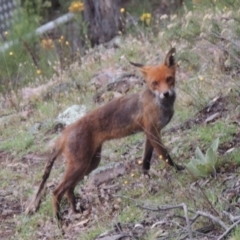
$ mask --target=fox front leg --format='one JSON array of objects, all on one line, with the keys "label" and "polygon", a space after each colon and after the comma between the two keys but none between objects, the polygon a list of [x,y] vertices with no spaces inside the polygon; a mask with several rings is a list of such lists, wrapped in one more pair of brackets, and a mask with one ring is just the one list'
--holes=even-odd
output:
[{"label": "fox front leg", "polygon": [[143,172],[144,174],[149,175],[149,173],[148,173],[150,168],[151,160],[153,151],[153,147],[150,142],[148,138],[146,138],[145,142],[143,155],[142,160],[142,162],[143,166],[142,164]]},{"label": "fox front leg", "polygon": [[[163,160],[169,164],[169,165],[174,167],[177,171],[181,171],[185,169],[185,167],[177,164],[173,161],[169,154],[167,152],[165,159]],[[160,154],[159,158],[161,156]]]},{"label": "fox front leg", "polygon": [[[184,166],[179,165],[174,162],[168,153],[167,149],[166,148],[161,141],[161,139],[157,131],[154,129],[149,128],[149,130],[150,131],[146,132],[147,138],[148,140],[146,141],[145,148],[143,164],[143,169],[148,168],[149,171],[151,157],[149,159],[149,156],[153,156],[151,151],[151,155],[150,154],[150,149],[152,149],[148,146],[151,145],[153,149],[154,148],[159,156],[160,159],[164,161],[171,166],[172,166],[178,171],[185,169]],[[148,149],[149,149],[149,151],[145,150]]]},{"label": "fox front leg", "polygon": [[171,166],[172,166],[178,171],[184,170],[185,169],[184,166],[179,165],[173,161],[167,150],[163,145],[161,142],[160,140],[158,144],[156,144],[156,150],[159,155],[159,158]]}]

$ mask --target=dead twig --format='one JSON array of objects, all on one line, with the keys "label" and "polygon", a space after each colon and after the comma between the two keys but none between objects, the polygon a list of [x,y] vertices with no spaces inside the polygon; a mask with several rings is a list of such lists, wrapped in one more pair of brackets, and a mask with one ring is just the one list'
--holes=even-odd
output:
[{"label": "dead twig", "polygon": [[[227,236],[240,222],[240,216],[233,216],[229,213],[225,211],[224,212],[225,215],[227,215],[230,221],[234,222],[230,227],[225,224],[221,219],[209,213],[201,211],[197,211],[195,212],[191,210],[188,209],[186,203],[182,203],[178,205],[169,205],[159,206],[154,208],[145,206],[137,205],[139,208],[148,210],[153,211],[166,211],[168,210],[182,208],[184,212],[185,216],[185,217],[177,215],[173,216],[178,217],[186,220],[186,223],[187,227],[185,228],[174,221],[170,221],[173,223],[177,225],[183,230],[185,230],[187,234],[182,238],[180,239],[186,239],[188,236],[190,240],[191,239],[197,234],[201,234],[201,232],[196,230],[194,232],[191,227],[191,226],[200,216],[205,217],[209,219],[213,222],[217,224],[226,231],[223,234],[217,238],[217,240],[221,240]],[[195,213],[195,215],[193,218],[189,218],[188,213],[190,211]],[[165,221],[161,221],[155,224],[153,225],[161,224]]]},{"label": "dead twig", "polygon": [[205,192],[198,182],[196,182],[196,184],[202,193],[204,197],[207,202],[211,207],[214,212],[219,216],[220,215],[217,211],[213,205],[210,201],[205,193]]},{"label": "dead twig", "polygon": [[[188,235],[188,230],[184,227],[178,223],[174,221],[169,221],[172,223],[176,225],[183,230],[179,232],[178,235],[180,234],[184,234],[185,232],[185,235],[181,238],[178,239],[183,240],[187,238],[188,238],[189,234]],[[196,229],[198,230],[192,231],[193,237],[195,237],[199,235],[201,235],[207,237],[215,238],[215,236],[201,232],[202,231],[198,231],[201,229]],[[168,239],[167,237],[166,239]]]},{"label": "dead twig", "polygon": [[192,232],[191,225],[189,220],[188,211],[187,205],[184,203],[180,204],[182,205],[184,212],[186,220],[187,226],[188,231],[190,239],[192,239]]},{"label": "dead twig", "polygon": [[207,213],[202,211],[198,211],[197,210],[196,215],[194,218],[195,220],[200,216],[206,217],[213,221],[219,225],[225,230],[229,229],[228,228],[223,221],[209,213]]},{"label": "dead twig", "polygon": [[183,208],[184,214],[185,214],[185,218],[187,226],[187,229],[189,237],[191,240],[193,239],[191,226],[188,214],[188,209],[186,204],[185,203],[181,203],[181,204],[173,206],[174,205],[170,205],[158,207],[155,209],[147,207],[141,206],[142,205],[137,205],[137,207],[141,207],[140,208],[149,210],[154,211],[162,211],[160,210],[164,211],[173,209],[182,208]]},{"label": "dead twig", "polygon": [[181,235],[187,232],[187,234],[185,234],[185,236],[180,239],[183,240],[189,236],[188,229],[187,229],[178,223],[174,221],[169,221],[172,223],[176,225],[183,230],[179,232],[179,235]]},{"label": "dead twig", "polygon": [[20,41],[21,41],[25,49],[26,49],[30,56],[35,66],[38,67],[38,62],[35,52],[34,54],[34,50],[33,52],[26,41],[24,41],[20,36]]},{"label": "dead twig", "polygon": [[230,213],[226,212],[228,211],[223,211],[223,212],[230,220],[230,221],[234,223],[235,222],[239,220],[240,220],[240,216],[234,216]]},{"label": "dead twig", "polygon": [[118,194],[113,194],[112,196],[116,198],[116,197],[121,198],[122,198],[135,202],[137,205],[135,206],[139,206],[138,205],[137,203],[144,203],[144,201],[138,200],[135,199],[130,197]]},{"label": "dead twig", "polygon": [[230,226],[222,235],[217,238],[217,240],[220,240],[225,238],[240,222],[240,218],[239,220]]}]

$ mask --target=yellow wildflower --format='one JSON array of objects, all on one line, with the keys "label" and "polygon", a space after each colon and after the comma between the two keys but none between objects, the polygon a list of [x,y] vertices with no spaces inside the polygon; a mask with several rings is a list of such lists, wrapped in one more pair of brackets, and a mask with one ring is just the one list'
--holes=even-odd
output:
[{"label": "yellow wildflower", "polygon": [[9,52],[9,55],[12,56],[15,54],[13,52]]},{"label": "yellow wildflower", "polygon": [[151,17],[152,17],[150,13],[143,13],[140,18],[140,20],[148,25],[149,25],[151,21]]},{"label": "yellow wildflower", "polygon": [[6,37],[8,35],[8,31],[5,31],[4,34]]},{"label": "yellow wildflower", "polygon": [[39,69],[35,72],[39,75],[41,75],[41,73],[42,73],[40,69]]},{"label": "yellow wildflower", "polygon": [[124,13],[125,11],[124,7],[123,9],[122,7],[120,10],[121,13]]},{"label": "yellow wildflower", "polygon": [[68,47],[69,43],[67,40],[65,43]]},{"label": "yellow wildflower", "polygon": [[84,3],[83,3],[80,1],[74,1],[74,3],[73,1],[69,7],[69,12],[75,13],[80,12],[84,10]]},{"label": "yellow wildflower", "polygon": [[58,40],[59,43],[62,43],[64,39],[64,38],[63,34]]},{"label": "yellow wildflower", "polygon": [[42,48],[46,49],[50,49],[54,48],[54,44],[52,39],[42,39],[41,44]]}]

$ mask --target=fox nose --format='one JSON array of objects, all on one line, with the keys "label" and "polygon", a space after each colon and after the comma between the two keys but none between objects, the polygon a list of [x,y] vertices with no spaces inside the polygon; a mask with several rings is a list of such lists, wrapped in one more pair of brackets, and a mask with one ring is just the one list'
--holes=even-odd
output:
[{"label": "fox nose", "polygon": [[170,94],[169,95],[169,91],[165,92],[163,94],[165,98],[168,98]]}]

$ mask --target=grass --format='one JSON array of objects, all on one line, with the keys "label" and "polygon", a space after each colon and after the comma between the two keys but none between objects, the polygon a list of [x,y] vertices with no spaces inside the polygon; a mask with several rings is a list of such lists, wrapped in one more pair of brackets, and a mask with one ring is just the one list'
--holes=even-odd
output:
[{"label": "grass", "polygon": [[117,224],[119,222],[124,224],[125,223],[136,223],[141,219],[143,218],[143,213],[139,208],[134,206],[131,203],[128,207],[128,204],[124,204],[124,207],[121,212],[117,217],[115,221],[116,221]]},{"label": "grass", "polygon": [[98,236],[103,233],[107,230],[107,228],[103,226],[102,225],[101,227],[102,223],[97,223],[95,227],[93,228],[95,229],[90,229],[88,233],[83,233],[80,237],[79,235],[79,239],[87,240],[91,240],[96,238]]},{"label": "grass", "polygon": [[234,151],[228,154],[228,158],[229,162],[234,162],[238,165],[240,165],[240,157],[239,159],[240,155],[240,151],[238,149],[234,149]]},{"label": "grass", "polygon": [[[200,142],[205,145],[209,145],[213,139],[217,138],[218,137],[220,138],[220,142],[226,142],[231,140],[233,136],[233,134],[237,132],[237,126],[234,124],[230,124],[226,123],[223,119],[223,121],[219,121],[214,124],[210,124],[206,126],[200,127],[195,127],[194,131],[195,130],[196,131],[193,137],[194,138]],[[226,124],[228,124],[228,128],[226,128]]]},{"label": "grass", "polygon": [[7,140],[3,141],[1,145],[1,149],[7,151],[11,151],[20,152],[25,150],[29,150],[34,143],[34,137],[29,133],[20,131],[20,132],[12,134],[11,135]]},{"label": "grass", "polygon": [[236,228],[233,235],[233,239],[235,240],[240,239],[240,228],[238,227],[236,227]]}]

